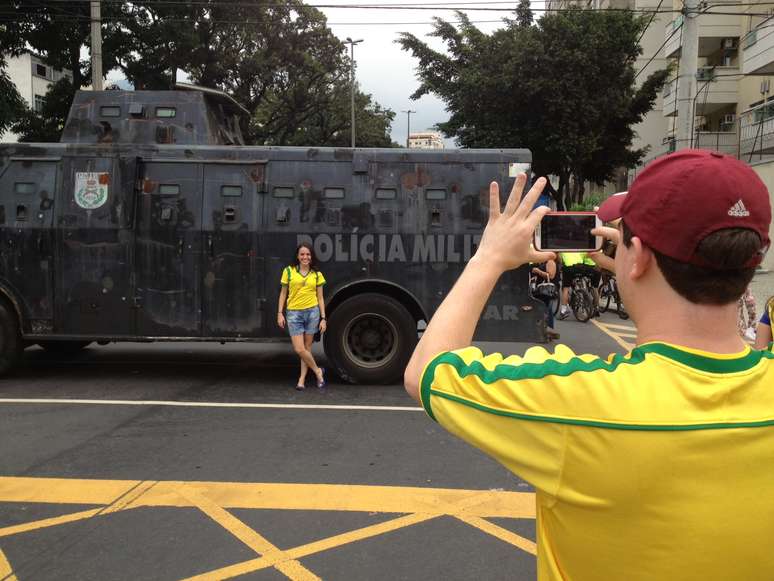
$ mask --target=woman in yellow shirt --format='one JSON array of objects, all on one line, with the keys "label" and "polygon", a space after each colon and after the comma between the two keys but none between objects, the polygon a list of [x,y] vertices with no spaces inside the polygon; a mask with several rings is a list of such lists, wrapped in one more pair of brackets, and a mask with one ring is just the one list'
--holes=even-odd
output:
[{"label": "woman in yellow shirt", "polygon": [[301,361],[301,368],[296,390],[304,390],[307,371],[311,370],[316,375],[318,388],[323,389],[326,384],[323,368],[318,366],[310,350],[316,331],[325,332],[326,326],[325,307],[322,288],[326,281],[322,273],[315,269],[315,258],[310,244],[302,243],[297,247],[295,264],[284,268],[281,280],[282,287],[279,298],[277,322],[282,329],[287,325],[293,346]]}]

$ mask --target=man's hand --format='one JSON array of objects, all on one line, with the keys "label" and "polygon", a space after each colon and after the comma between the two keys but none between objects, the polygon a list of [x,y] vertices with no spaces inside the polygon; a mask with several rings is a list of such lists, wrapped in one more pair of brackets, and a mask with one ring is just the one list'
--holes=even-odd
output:
[{"label": "man's hand", "polygon": [[591,234],[595,236],[601,236],[606,239],[611,241],[613,244],[618,245],[620,242],[620,233],[618,229],[610,227],[604,226],[600,226],[602,227],[595,228],[591,230]]},{"label": "man's hand", "polygon": [[520,195],[528,178],[523,172],[517,176],[503,212],[500,208],[499,185],[495,182],[490,183],[489,219],[474,259],[484,262],[501,272],[513,269],[530,262],[541,263],[556,257],[552,252],[538,252],[531,246],[534,232],[542,217],[550,211],[549,207],[542,206],[533,210],[535,204],[546,183],[545,178],[539,178],[521,201]]}]

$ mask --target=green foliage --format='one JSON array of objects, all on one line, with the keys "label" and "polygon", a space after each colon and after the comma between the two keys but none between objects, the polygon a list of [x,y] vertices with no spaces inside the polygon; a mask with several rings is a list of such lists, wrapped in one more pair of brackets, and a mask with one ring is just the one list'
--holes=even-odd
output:
[{"label": "green foliage", "polygon": [[634,87],[635,63],[642,50],[637,41],[646,21],[626,11],[609,12],[573,9],[545,15],[532,27],[513,20],[489,35],[482,33],[460,12],[456,26],[437,18],[433,34],[446,44],[446,52],[436,51],[409,33],[401,33],[400,44],[418,59],[419,88],[412,98],[433,92],[444,101],[451,115],[448,121],[437,126],[448,137],[455,137],[461,147],[528,147],[533,153],[533,169],[538,175],[553,174],[560,177],[558,192],[560,207],[571,175],[580,183],[586,180],[601,184],[610,179],[619,167],[632,167],[645,156],[645,150],[632,150],[633,128],[652,107],[667,78],[667,71],[659,71],[651,75],[639,89]]},{"label": "green foliage", "polygon": [[571,211],[593,211],[595,207],[599,207],[605,198],[603,196],[596,194],[592,194],[592,195],[585,197],[581,202],[577,202],[572,204],[569,209]]},{"label": "green foliage", "polygon": [[0,53],[0,134],[7,130],[13,121],[21,114],[25,107],[25,104],[17,89],[4,70],[5,61]]},{"label": "green foliage", "polygon": [[[299,0],[262,0],[234,3],[210,0],[193,3],[146,1],[130,2],[103,2],[103,71],[119,68],[136,89],[163,90],[173,89],[178,69],[186,72],[194,83],[226,91],[254,114],[249,126],[242,127],[247,138],[257,143],[284,145],[349,145],[350,64],[344,45],[331,33],[323,13]],[[0,53],[16,54],[30,46],[51,66],[73,70],[75,89],[90,84],[90,62],[80,60],[81,49],[89,44],[89,3],[11,2],[8,8],[10,24],[0,30]],[[359,147],[390,145],[389,130],[395,113],[376,104],[370,95],[356,93],[356,109]],[[46,135],[57,138],[58,115],[41,116],[29,111],[18,122],[27,140]],[[46,102],[59,100],[49,96]]]},{"label": "green foliage", "polygon": [[11,127],[14,132],[20,135],[19,142],[54,142],[59,140],[67,118],[75,91],[73,84],[67,78],[63,78],[50,87],[45,97],[42,109],[38,112],[32,110],[26,106]]}]

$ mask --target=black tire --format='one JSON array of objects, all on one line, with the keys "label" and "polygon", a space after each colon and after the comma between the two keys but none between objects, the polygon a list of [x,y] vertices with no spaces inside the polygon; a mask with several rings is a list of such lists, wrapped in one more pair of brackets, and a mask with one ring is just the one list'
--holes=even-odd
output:
[{"label": "black tire", "polygon": [[599,309],[600,313],[604,313],[608,311],[611,301],[611,296],[612,294],[609,281],[599,287],[599,292],[600,300]]},{"label": "black tire", "polygon": [[71,341],[66,340],[62,341],[53,341],[39,341],[38,344],[49,353],[65,355],[73,355],[78,353],[91,344],[91,341]]},{"label": "black tire", "polygon": [[0,376],[3,376],[11,372],[18,363],[24,349],[24,344],[21,336],[19,323],[16,313],[10,304],[4,300],[0,300]]},{"label": "black tire", "polygon": [[582,289],[575,289],[572,294],[570,302],[574,317],[580,322],[587,322],[592,316],[594,307],[593,306],[594,302],[590,292]]},{"label": "black tire", "polygon": [[377,293],[368,293],[347,299],[330,314],[328,330],[324,335],[324,350],[329,361],[343,379],[357,383],[392,383],[401,380],[406,366],[417,342],[417,328],[416,321],[404,306],[394,299]]}]

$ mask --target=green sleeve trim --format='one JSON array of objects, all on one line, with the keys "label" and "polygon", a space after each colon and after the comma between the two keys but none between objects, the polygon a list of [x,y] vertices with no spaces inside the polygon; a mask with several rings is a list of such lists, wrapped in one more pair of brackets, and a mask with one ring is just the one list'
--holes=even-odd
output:
[{"label": "green sleeve trim", "polygon": [[420,385],[420,402],[430,418],[437,422],[437,420],[432,410],[431,397],[430,398],[432,384],[435,374],[435,370],[437,366],[446,362],[446,356],[450,356],[459,357],[451,353],[446,352],[440,354],[430,361],[430,363],[426,366],[421,378]]},{"label": "green sleeve trim", "polygon": [[693,424],[647,424],[621,423],[593,420],[584,420],[552,416],[526,414],[497,409],[450,394],[431,389],[430,394],[491,414],[522,420],[591,427],[633,431],[691,431],[713,429],[746,428],[774,426],[774,419],[755,421],[725,422]]}]

